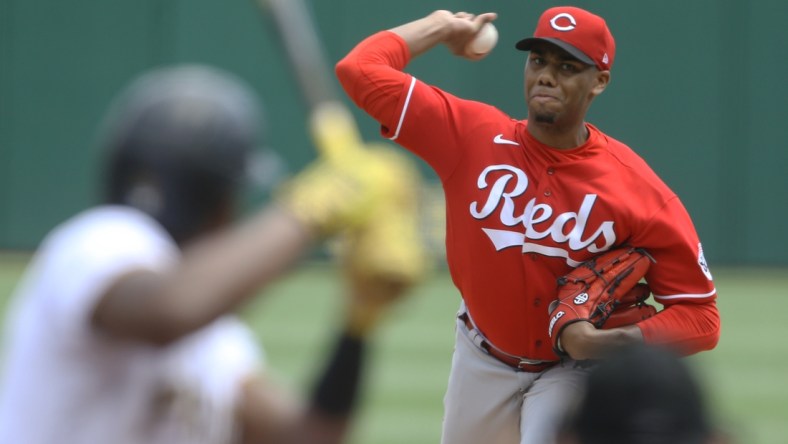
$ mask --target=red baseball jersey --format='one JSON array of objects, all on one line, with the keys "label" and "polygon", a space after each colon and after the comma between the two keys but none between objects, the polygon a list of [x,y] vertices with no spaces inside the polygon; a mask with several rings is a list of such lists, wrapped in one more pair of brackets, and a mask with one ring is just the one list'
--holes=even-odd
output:
[{"label": "red baseball jersey", "polygon": [[528,133],[528,121],[513,119],[492,105],[461,99],[402,72],[411,57],[405,42],[395,34],[383,31],[363,41],[337,65],[337,75],[353,101],[382,124],[382,134],[418,155],[435,170],[444,188],[447,214],[446,251],[451,276],[477,326],[493,344],[509,353],[535,359],[556,360],[548,335],[548,306],[557,294],[557,279],[582,262],[610,248],[624,244],[645,248],[656,260],[646,277],[656,300],[667,307],[656,316],[639,324],[647,342],[673,344],[689,354],[715,346],[719,333],[719,316],[715,305],[716,292],[696,231],[680,200],[633,150],[587,123],[590,138],[580,147],[563,151],[543,145]]}]

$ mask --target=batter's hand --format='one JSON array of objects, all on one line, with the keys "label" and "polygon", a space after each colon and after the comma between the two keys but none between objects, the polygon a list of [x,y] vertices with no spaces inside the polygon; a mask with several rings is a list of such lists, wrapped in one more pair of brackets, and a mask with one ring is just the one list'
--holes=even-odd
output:
[{"label": "batter's hand", "polygon": [[364,335],[377,324],[381,315],[394,303],[406,295],[411,288],[423,279],[431,263],[420,233],[420,209],[421,177],[415,165],[397,149],[382,144],[368,146],[370,152],[387,166],[388,173],[398,177],[397,186],[384,192],[380,201],[376,202],[369,218],[343,233],[337,251],[353,295],[349,312],[354,330]]},{"label": "batter's hand", "polygon": [[357,149],[344,152],[340,161],[334,161],[321,157],[277,190],[275,197],[279,204],[286,208],[309,229],[322,237],[328,237],[343,230],[366,224],[369,219],[375,217],[376,212],[386,199],[390,199],[397,187],[407,187],[396,168],[390,168],[387,157],[368,149]]}]

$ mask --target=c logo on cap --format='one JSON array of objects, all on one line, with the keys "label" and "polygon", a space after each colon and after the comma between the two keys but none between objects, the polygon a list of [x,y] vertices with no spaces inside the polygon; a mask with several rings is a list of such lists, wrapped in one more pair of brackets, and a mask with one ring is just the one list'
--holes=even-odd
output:
[{"label": "c logo on cap", "polygon": [[[557,14],[557,15],[550,20],[550,23],[553,28],[559,31],[570,31],[576,28],[576,21],[574,17],[568,13],[563,13]],[[566,18],[570,24],[566,26],[562,26],[555,23],[562,18]]]}]

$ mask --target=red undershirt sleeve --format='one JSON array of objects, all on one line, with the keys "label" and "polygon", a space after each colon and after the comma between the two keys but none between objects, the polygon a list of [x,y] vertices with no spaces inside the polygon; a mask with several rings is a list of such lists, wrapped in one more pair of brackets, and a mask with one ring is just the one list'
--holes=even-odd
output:
[{"label": "red undershirt sleeve", "polygon": [[664,345],[668,346],[685,355],[689,355],[714,348],[719,340],[720,332],[720,319],[715,300],[699,304],[690,303],[686,304],[678,303],[672,305],[655,316],[638,324],[643,334],[646,343]]}]

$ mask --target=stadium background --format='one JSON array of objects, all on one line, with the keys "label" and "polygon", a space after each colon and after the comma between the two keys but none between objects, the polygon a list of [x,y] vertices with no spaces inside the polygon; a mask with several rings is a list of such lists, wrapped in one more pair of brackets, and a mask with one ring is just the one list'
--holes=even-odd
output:
[{"label": "stadium background", "polygon": [[[788,18],[788,3],[780,0],[708,0],[644,2],[611,0],[573,2],[605,15],[618,42],[612,85],[592,108],[590,121],[636,149],[682,198],[697,224],[708,260],[713,264],[787,264],[788,230],[783,229],[788,216],[788,165],[784,126],[788,96],[785,79],[788,62],[782,46],[788,35],[778,18]],[[22,249],[34,246],[55,222],[96,200],[91,187],[95,178],[96,158],[93,143],[96,125],[113,94],[133,76],[153,65],[177,62],[212,63],[233,71],[254,86],[265,100],[271,127],[270,143],[295,170],[315,155],[305,133],[304,111],[282,55],[252,0],[167,0],[107,1],[1,0],[0,5],[0,202],[0,247]],[[451,57],[445,49],[413,62],[412,71],[422,80],[436,82],[455,94],[494,103],[512,115],[523,116],[522,73],[524,54],[512,50],[513,42],[531,32],[540,11],[556,2],[514,0],[487,2],[476,0],[403,0],[392,2],[361,0],[311,0],[331,63],[336,61],[364,36],[441,8],[473,11],[494,10],[499,13],[500,46],[483,62],[471,63]],[[377,129],[370,117],[357,113],[365,135],[377,138]]]},{"label": "stadium background", "polygon": [[[783,22],[788,16],[788,3],[781,0],[706,0],[646,2],[572,1],[606,17],[618,42],[612,85],[593,107],[589,121],[636,149],[680,196],[693,217],[719,284],[724,335],[717,351],[696,358],[725,424],[749,443],[778,443],[787,435],[788,389],[776,387],[788,372],[783,323],[775,306],[786,307],[788,229],[788,153],[785,135],[788,60],[783,47],[788,38]],[[269,146],[295,171],[315,157],[305,130],[305,112],[282,54],[252,0],[164,0],[108,1],[0,0],[0,252],[0,303],[4,303],[32,249],[57,222],[95,202],[96,155],[95,128],[116,90],[148,67],[179,62],[211,63],[232,71],[250,83],[265,101],[270,128]],[[400,310],[381,335],[356,443],[437,442],[443,391],[452,348],[452,316],[459,300],[441,267]],[[456,59],[444,49],[414,62],[410,68],[419,78],[462,96],[493,103],[514,116],[523,116],[522,85],[523,54],[512,50],[513,42],[530,33],[541,10],[563,2],[511,0],[488,1],[470,0],[311,0],[331,63],[336,61],[364,36],[440,9],[499,12],[500,45],[484,62],[472,63]],[[271,363],[297,387],[308,381],[321,349],[319,338],[332,325],[331,308],[340,289],[329,265],[317,260],[288,278],[245,311],[269,349]],[[433,184],[425,234],[439,254],[442,242],[440,192]],[[377,127],[366,115],[355,112],[367,138],[377,139]],[[249,199],[266,199],[262,191]]]}]

